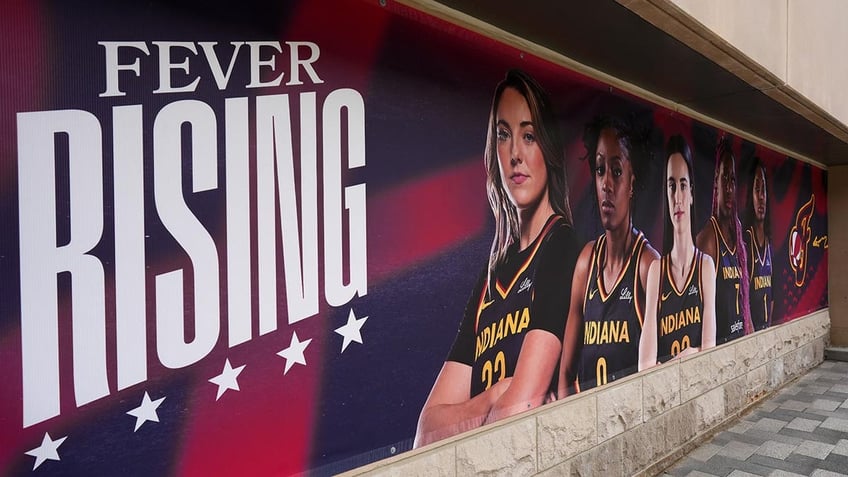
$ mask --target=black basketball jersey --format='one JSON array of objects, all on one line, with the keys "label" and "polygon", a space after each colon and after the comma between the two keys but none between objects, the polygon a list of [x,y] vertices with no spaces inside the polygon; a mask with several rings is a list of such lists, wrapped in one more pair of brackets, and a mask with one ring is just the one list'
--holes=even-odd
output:
[{"label": "black basketball jersey", "polygon": [[[741,297],[741,271],[736,254],[736,248],[730,249],[721,231],[716,218],[713,215],[710,219],[717,237],[716,284],[716,343],[718,344],[738,338],[745,335]],[[737,242],[736,247],[743,246]]]},{"label": "black basketball jersey", "polygon": [[[561,340],[567,315],[567,308],[558,313],[541,313],[535,317],[533,313],[536,290],[543,286],[544,279],[537,275],[538,269],[545,257],[551,259],[557,251],[545,245],[558,239],[556,247],[567,242],[574,250],[573,256],[575,261],[577,246],[570,227],[564,224],[561,216],[552,216],[535,241],[523,251],[517,251],[517,243],[507,262],[491,280],[485,280],[479,289],[479,294],[469,306],[448,360],[468,364],[472,369],[472,378],[470,384],[470,397],[476,396],[502,379],[512,377],[527,333],[532,330],[539,329],[551,332]],[[567,277],[560,280],[565,294],[568,290],[573,263],[556,264],[558,268],[571,268]],[[558,233],[557,239],[551,238]]]},{"label": "black basketball jersey", "polygon": [[606,249],[606,236],[601,234],[593,249],[583,307],[584,318],[583,327],[583,342],[578,369],[578,389],[584,390],[613,381],[636,371],[638,366],[638,353],[643,317],[639,296],[642,292],[638,270],[641,254],[647,241],[642,233],[638,232],[633,244],[626,263],[614,285],[609,290],[604,286],[602,265],[605,259]]},{"label": "black basketball jersey", "polygon": [[772,285],[772,260],[770,242],[766,242],[765,246],[762,250],[757,243],[753,228],[748,228],[747,233],[751,254],[750,287],[749,291],[751,316],[755,330],[760,330],[770,326],[772,318],[770,314],[773,302]]},{"label": "black basketball jersey", "polygon": [[690,272],[682,288],[678,290],[672,278],[670,266],[670,257],[666,255],[661,258],[661,275],[657,308],[657,353],[659,362],[665,362],[689,347],[700,347],[702,338],[704,303],[701,279],[701,262],[703,254],[700,250],[696,249],[690,267]]}]

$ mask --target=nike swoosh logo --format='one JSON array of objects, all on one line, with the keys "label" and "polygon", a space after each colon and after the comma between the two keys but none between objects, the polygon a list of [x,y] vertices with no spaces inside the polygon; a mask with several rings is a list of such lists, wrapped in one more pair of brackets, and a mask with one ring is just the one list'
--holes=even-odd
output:
[{"label": "nike swoosh logo", "polygon": [[721,255],[723,257],[727,255],[728,253],[728,251],[726,250],[722,250]]},{"label": "nike swoosh logo", "polygon": [[589,295],[589,299],[592,300],[597,293],[598,291],[598,289],[593,289],[595,290],[590,290]]},{"label": "nike swoosh logo", "polygon": [[486,302],[484,301],[481,305],[481,306],[480,310],[482,311],[494,303],[494,300],[493,300]]},{"label": "nike swoosh logo", "polygon": [[667,299],[671,294],[671,292],[668,292],[663,294],[661,299],[662,301],[666,301]]}]

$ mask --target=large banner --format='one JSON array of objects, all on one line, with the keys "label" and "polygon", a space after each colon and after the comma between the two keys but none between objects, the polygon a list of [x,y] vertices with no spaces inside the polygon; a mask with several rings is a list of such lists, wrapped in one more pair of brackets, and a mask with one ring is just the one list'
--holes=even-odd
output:
[{"label": "large banner", "polygon": [[0,377],[0,475],[278,475],[339,472],[412,449],[827,307],[827,171],[652,104],[542,59],[390,1],[296,1],[249,5],[226,2],[48,2],[13,0],[0,7]]}]

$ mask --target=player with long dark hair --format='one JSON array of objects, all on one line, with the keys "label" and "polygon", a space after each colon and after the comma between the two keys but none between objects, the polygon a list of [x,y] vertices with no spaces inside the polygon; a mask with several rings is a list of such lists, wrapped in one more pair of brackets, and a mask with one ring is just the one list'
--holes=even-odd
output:
[{"label": "player with long dark hair", "polygon": [[437,378],[419,417],[415,446],[419,446],[540,405],[555,391],[555,371],[561,352],[561,341],[569,304],[569,287],[579,247],[573,232],[564,161],[564,149],[549,96],[535,80],[524,72],[512,69],[496,89],[490,113],[485,159],[488,197],[495,220],[495,232],[488,264],[470,298],[453,347]]},{"label": "player with long dark hair", "polygon": [[731,148],[730,136],[720,138],[716,152],[716,167],[713,188],[712,215],[707,223],[697,236],[696,245],[713,259],[716,269],[716,342],[720,344],[740,337],[753,331],[749,302],[749,280],[747,251],[743,239],[743,229],[737,213],[736,186],[736,163]]},{"label": "player with long dark hair", "polygon": [[571,288],[571,304],[564,337],[558,389],[559,397],[613,381],[636,371],[638,364],[638,352],[645,302],[645,285],[650,264],[659,257],[642,232],[634,227],[632,219],[636,192],[641,189],[639,181],[646,181],[650,157],[646,135],[629,122],[609,117],[600,117],[585,127],[583,140],[594,185],[593,189],[604,231],[601,236],[585,245],[578,259]]},{"label": "player with long dark hair", "polygon": [[751,318],[755,330],[761,330],[771,325],[773,317],[772,266],[771,239],[771,215],[768,200],[768,193],[766,169],[764,164],[760,158],[754,157],[754,167],[749,190],[749,198],[745,216],[747,227],[745,235],[745,240],[751,257],[749,270],[750,280],[750,308]]},{"label": "player with long dark hair", "polygon": [[683,136],[675,135],[669,139],[666,149],[666,199],[664,203],[664,216],[663,255],[661,259],[652,263],[649,270],[646,298],[646,313],[639,348],[640,357],[639,366],[641,370],[676,357],[680,357],[715,345],[715,271],[712,259],[694,246],[695,219],[694,192],[694,169],[691,151]]}]

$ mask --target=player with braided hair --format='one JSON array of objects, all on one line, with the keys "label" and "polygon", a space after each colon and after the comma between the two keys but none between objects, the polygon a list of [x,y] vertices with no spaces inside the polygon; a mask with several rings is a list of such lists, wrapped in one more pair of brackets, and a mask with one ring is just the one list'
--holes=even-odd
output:
[{"label": "player with braided hair", "polygon": [[740,337],[753,332],[749,300],[749,285],[748,256],[743,236],[743,228],[738,216],[736,196],[736,162],[731,147],[731,139],[727,135],[720,137],[716,152],[716,166],[713,186],[712,215],[696,238],[697,247],[712,258],[716,267],[716,343],[720,344]]}]

